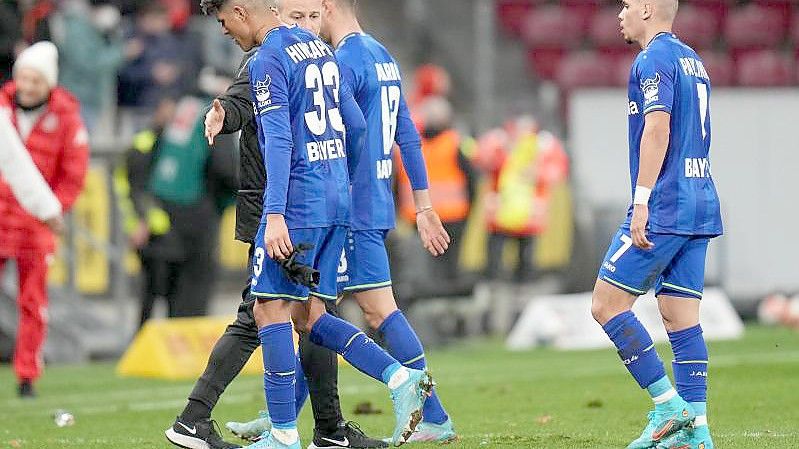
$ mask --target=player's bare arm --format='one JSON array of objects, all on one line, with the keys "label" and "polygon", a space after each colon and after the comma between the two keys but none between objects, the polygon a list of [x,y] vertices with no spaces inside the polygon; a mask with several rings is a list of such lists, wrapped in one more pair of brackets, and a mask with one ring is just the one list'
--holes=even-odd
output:
[{"label": "player's bare arm", "polygon": [[662,167],[668,146],[670,129],[670,114],[664,111],[653,111],[646,115],[645,124],[640,147],[640,166],[637,181],[633,212],[630,227],[631,237],[635,246],[642,249],[650,249],[655,246],[647,239],[646,230],[649,215],[648,206],[648,194],[654,186]]}]

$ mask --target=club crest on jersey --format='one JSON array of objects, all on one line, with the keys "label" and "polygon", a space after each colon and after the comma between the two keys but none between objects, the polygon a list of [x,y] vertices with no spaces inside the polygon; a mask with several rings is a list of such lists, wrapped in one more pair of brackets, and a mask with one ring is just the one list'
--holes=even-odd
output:
[{"label": "club crest on jersey", "polygon": [[261,81],[256,81],[254,85],[256,100],[260,106],[265,106],[267,101],[268,102],[271,96],[271,93],[269,89],[271,84],[271,77],[267,75],[265,80]]},{"label": "club crest on jersey", "polygon": [[659,73],[656,73],[655,77],[642,80],[640,83],[640,87],[644,95],[644,106],[648,105],[653,102],[658,100],[660,77]]}]

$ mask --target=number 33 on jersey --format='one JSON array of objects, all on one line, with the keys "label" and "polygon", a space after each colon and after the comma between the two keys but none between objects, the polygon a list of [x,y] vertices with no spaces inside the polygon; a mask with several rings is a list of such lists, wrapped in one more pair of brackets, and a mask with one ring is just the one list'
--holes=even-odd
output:
[{"label": "number 33 on jersey", "polygon": [[259,146],[263,150],[268,180],[265,193],[264,214],[283,214],[289,229],[324,227],[349,224],[349,184],[344,137],[345,128],[340,107],[341,75],[332,50],[313,34],[297,27],[281,26],[270,31],[249,66],[252,94],[258,128]]}]

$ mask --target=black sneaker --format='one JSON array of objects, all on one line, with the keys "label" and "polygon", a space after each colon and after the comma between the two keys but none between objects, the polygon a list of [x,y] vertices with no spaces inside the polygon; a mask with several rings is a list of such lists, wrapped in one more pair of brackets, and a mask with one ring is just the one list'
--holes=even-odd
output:
[{"label": "black sneaker", "polygon": [[350,421],[340,425],[337,431],[331,435],[324,435],[315,431],[313,440],[307,449],[323,449],[346,448],[387,448],[388,444],[383,441],[367,437],[357,424]]},{"label": "black sneaker", "polygon": [[166,438],[174,445],[187,449],[236,449],[242,446],[226,442],[221,437],[216,422],[210,419],[205,419],[192,423],[182,422],[178,416],[172,427],[168,428],[165,432]]},{"label": "black sneaker", "polygon": [[18,388],[18,394],[20,398],[25,399],[32,399],[36,397],[36,394],[31,381],[25,380],[20,382]]}]

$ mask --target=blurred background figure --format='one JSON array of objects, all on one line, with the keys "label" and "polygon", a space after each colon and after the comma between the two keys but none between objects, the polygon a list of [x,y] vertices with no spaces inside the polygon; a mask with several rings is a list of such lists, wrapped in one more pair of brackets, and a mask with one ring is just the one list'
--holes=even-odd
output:
[{"label": "blurred background figure", "polygon": [[76,95],[81,105],[81,114],[90,133],[95,129],[101,113],[110,106],[117,72],[123,61],[123,48],[120,30],[120,12],[115,6],[107,4],[92,4],[87,0],[65,0],[61,5],[61,12],[53,17],[57,25],[56,42],[59,48],[61,71],[61,83]]},{"label": "blurred background figure", "polygon": [[0,43],[0,82],[10,78],[12,65],[17,55],[25,48],[35,42],[42,40],[51,40],[52,33],[50,21],[51,16],[56,10],[56,4],[49,0],[22,0],[18,1],[0,1]]},{"label": "blurred background figure", "polygon": [[197,74],[201,65],[200,50],[188,33],[181,31],[175,33],[168,8],[160,1],[143,2],[137,12],[133,29],[126,41],[124,53],[125,61],[119,72],[118,87],[118,105],[125,110],[122,125],[126,132],[131,129],[135,132],[139,131],[147,122],[162,98],[179,98],[192,91],[195,86]]},{"label": "blurred background figure", "polygon": [[485,199],[485,213],[489,236],[488,241],[486,275],[488,279],[497,280],[503,276],[503,258],[506,240],[517,240],[518,262],[511,278],[515,283],[534,280],[535,268],[533,261],[535,238],[546,230],[553,186],[565,180],[568,172],[568,159],[559,140],[549,132],[539,130],[536,120],[529,115],[507,120],[505,129],[497,129],[489,132],[480,139],[478,154],[475,159],[488,176],[489,192]]},{"label": "blurred background figure", "polygon": [[421,110],[425,101],[431,98],[440,97],[448,98],[452,87],[452,81],[448,72],[441,66],[434,64],[424,64],[417,68],[413,76],[413,88],[408,98],[409,107],[414,115],[414,120],[418,128],[424,128],[423,117]]},{"label": "blurred background figure", "polygon": [[[467,139],[453,126],[453,113],[451,105],[444,97],[437,96],[428,98],[422,103],[419,116],[424,124],[422,131],[422,150],[427,168],[429,188],[433,207],[439,215],[445,228],[451,239],[449,250],[431,262],[436,269],[436,279],[456,280],[460,275],[459,262],[461,242],[474,191],[475,173],[464,150]],[[415,223],[415,208],[409,179],[398,157],[397,165],[400,167],[397,175],[400,217],[409,223]]]},{"label": "blurred background figure", "polygon": [[138,133],[125,159],[126,185],[120,193],[129,193],[128,228],[130,243],[139,253],[143,271],[140,299],[141,303],[140,326],[150,318],[156,298],[162,297],[166,299],[169,317],[205,316],[215,286],[217,270],[216,254],[220,216],[225,207],[233,203],[234,193],[237,188],[234,148],[230,139],[221,138],[212,149],[204,136],[204,115],[207,99],[187,95],[178,101],[164,100],[159,104],[151,127]]},{"label": "blurred background figure", "polygon": [[[49,42],[38,42],[20,53],[13,67],[13,80],[3,85],[0,94],[0,113],[8,114],[25,147],[65,212],[69,210],[82,190],[89,156],[88,135],[80,118],[78,101],[66,90],[57,86],[58,72],[58,54],[55,45]],[[14,197],[9,185],[0,177],[0,269],[8,260],[15,259],[18,275],[18,298],[19,324],[14,355],[14,368],[19,384],[19,396],[34,397],[33,383],[41,376],[43,366],[42,347],[46,336],[48,303],[47,280],[48,266],[56,248],[54,232],[47,225],[25,211]]]}]

